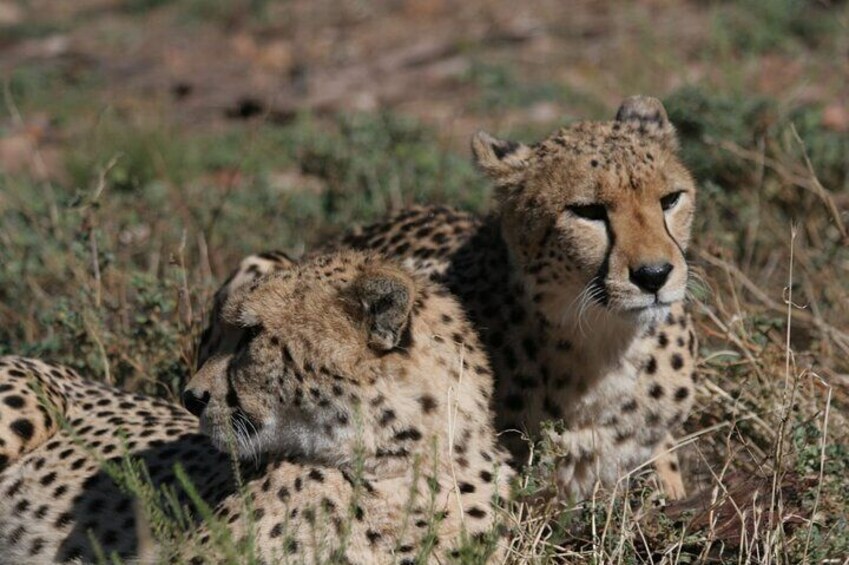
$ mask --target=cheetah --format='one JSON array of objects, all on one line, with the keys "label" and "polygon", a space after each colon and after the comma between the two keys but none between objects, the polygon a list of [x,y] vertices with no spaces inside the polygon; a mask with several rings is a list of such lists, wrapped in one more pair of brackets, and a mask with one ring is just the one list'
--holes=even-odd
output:
[{"label": "cheetah", "polygon": [[[505,551],[498,513],[512,474],[507,453],[498,446],[490,407],[494,379],[483,348],[453,296],[443,287],[376,256],[351,250],[314,258],[258,280],[246,279],[219,307],[226,328],[220,346],[184,387],[185,408],[84,379],[68,368],[19,357],[0,358],[0,401],[5,405],[0,420],[0,563],[97,561],[97,543],[106,556],[143,560],[139,539],[144,529],[131,493],[105,469],[104,461],[119,464],[124,453],[144,462],[154,485],[172,485],[184,500],[173,466],[180,462],[201,497],[242,549],[252,543],[264,561],[383,563],[442,562],[460,547],[488,554]],[[221,557],[213,553],[215,530],[206,521],[196,524],[189,544],[179,547],[177,555],[157,555],[163,561],[211,562]],[[243,488],[239,490],[230,455],[238,456]]]},{"label": "cheetah", "polygon": [[[691,319],[683,304],[689,275],[686,255],[695,205],[696,183],[678,156],[677,135],[660,100],[637,96],[625,99],[612,121],[575,123],[532,145],[498,139],[482,131],[473,137],[472,150],[478,168],[494,183],[495,209],[484,218],[444,207],[414,207],[368,227],[355,230],[327,246],[376,250],[445,285],[458,297],[482,338],[496,374],[495,405],[497,426],[518,465],[528,457],[528,438],[539,439],[544,421],[555,421],[563,431],[551,437],[561,453],[556,483],[561,493],[572,499],[585,497],[597,482],[609,485],[653,459],[664,489],[670,498],[681,498],[685,492],[670,431],[686,419],[693,401],[697,342]],[[262,271],[277,269],[273,256],[262,260]]]},{"label": "cheetah", "polygon": [[183,460],[187,474],[203,497],[214,505],[216,494],[234,491],[228,457],[212,448],[208,440],[198,433],[196,419],[182,408],[159,399],[123,392],[101,383],[85,380],[70,368],[34,359],[9,356],[0,358],[0,558],[0,563],[54,562],[96,562],[97,554],[89,536],[95,538],[108,555],[114,552],[125,559],[135,554],[137,519],[130,493],[112,478],[107,467],[120,468],[124,453],[130,453],[145,464],[154,484],[177,484],[172,464]]}]

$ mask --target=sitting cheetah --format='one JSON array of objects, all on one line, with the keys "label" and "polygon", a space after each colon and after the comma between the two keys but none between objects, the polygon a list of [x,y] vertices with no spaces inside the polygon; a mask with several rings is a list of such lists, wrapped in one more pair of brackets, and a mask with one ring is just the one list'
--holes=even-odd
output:
[{"label": "sitting cheetah", "polygon": [[[669,431],[684,420],[691,407],[697,344],[689,316],[682,305],[689,273],[685,257],[695,205],[696,185],[677,155],[677,136],[660,101],[649,97],[632,97],[624,101],[612,122],[580,122],[530,146],[477,133],[471,144],[478,167],[495,183],[496,206],[484,219],[445,208],[414,208],[343,237],[340,245],[380,251],[445,284],[461,301],[483,339],[496,374],[495,405],[498,429],[505,431],[507,443],[518,462],[527,456],[527,444],[521,436],[539,437],[543,420],[559,421],[565,431],[554,438],[563,452],[557,481],[562,493],[573,498],[585,497],[598,479],[607,485],[656,456],[656,465],[668,496],[675,498],[685,495]],[[269,256],[246,259],[258,273],[278,269],[279,259]],[[204,347],[214,351],[217,331],[214,320]]]},{"label": "sitting cheetah", "polygon": [[[183,397],[189,412],[160,400],[130,394],[82,378],[69,369],[29,359],[10,357],[0,359],[0,401],[5,405],[0,420],[0,562],[96,561],[95,539],[107,556],[113,552],[123,559],[140,557],[131,495],[104,470],[98,459],[118,462],[125,451],[145,462],[154,483],[176,485],[173,465],[181,462],[200,494],[239,543],[253,544],[265,561],[384,563],[431,562],[444,559],[461,544],[482,551],[498,550],[496,503],[504,495],[512,472],[496,442],[490,408],[492,376],[483,351],[457,303],[445,289],[374,257],[351,251],[317,258],[243,287],[220,306],[227,330],[220,347],[189,382]],[[204,563],[217,556],[208,549],[216,531],[203,522],[179,558]],[[235,487],[229,451],[241,457],[245,495]]]}]

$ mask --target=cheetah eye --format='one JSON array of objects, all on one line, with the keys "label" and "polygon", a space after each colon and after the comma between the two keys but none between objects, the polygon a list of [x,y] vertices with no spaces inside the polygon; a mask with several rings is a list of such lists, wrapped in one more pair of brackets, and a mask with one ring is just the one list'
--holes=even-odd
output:
[{"label": "cheetah eye", "polygon": [[663,211],[667,211],[674,207],[679,201],[683,191],[679,191],[668,194],[660,199],[661,206]]},{"label": "cheetah eye", "polygon": [[592,204],[588,205],[576,205],[568,206],[568,210],[573,214],[584,219],[594,221],[603,221],[607,219],[607,212],[605,206],[600,204]]}]

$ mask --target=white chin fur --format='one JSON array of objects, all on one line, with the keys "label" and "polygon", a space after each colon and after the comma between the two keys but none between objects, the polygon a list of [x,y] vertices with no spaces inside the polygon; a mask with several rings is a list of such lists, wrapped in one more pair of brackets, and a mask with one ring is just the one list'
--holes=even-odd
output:
[{"label": "white chin fur", "polygon": [[234,452],[239,459],[248,460],[255,460],[263,453],[270,450],[272,439],[268,426],[263,425],[257,433],[246,434],[235,429],[228,429],[223,425],[217,425],[208,418],[204,413],[200,420],[200,432],[209,438],[214,447],[224,453]]},{"label": "white chin fur", "polygon": [[339,446],[347,445],[349,438],[341,434],[339,429],[335,435],[327,435],[321,431],[322,426],[318,423],[290,417],[285,419],[271,418],[264,422],[262,428],[257,436],[256,441],[263,451],[289,455],[294,455],[316,463],[335,465],[341,464],[347,460],[347,455],[344,449]]},{"label": "white chin fur", "polygon": [[228,453],[233,449],[239,458],[245,460],[254,460],[266,453],[281,454],[300,457],[315,462],[336,464],[346,458],[339,448],[339,443],[344,443],[341,438],[328,437],[317,431],[315,426],[296,419],[283,422],[275,418],[270,418],[263,422],[254,433],[246,435],[235,430],[230,433],[223,427],[214,425],[206,418],[201,419],[201,431],[210,438],[214,446],[222,452]]},{"label": "white chin fur", "polygon": [[658,305],[633,311],[632,315],[639,326],[644,327],[659,323],[666,318],[670,308],[668,305]]}]

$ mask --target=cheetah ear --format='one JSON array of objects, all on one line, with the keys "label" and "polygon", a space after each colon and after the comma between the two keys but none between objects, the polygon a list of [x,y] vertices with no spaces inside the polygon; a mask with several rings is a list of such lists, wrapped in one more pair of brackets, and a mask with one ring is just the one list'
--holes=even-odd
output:
[{"label": "cheetah ear", "polygon": [[631,96],[623,101],[616,114],[615,121],[631,124],[637,128],[640,133],[656,140],[663,145],[670,149],[675,150],[678,146],[675,128],[669,120],[667,113],[661,101],[654,97],[642,96]]},{"label": "cheetah ear", "polygon": [[353,282],[350,289],[366,329],[368,336],[368,345],[373,349],[380,352],[388,352],[404,344],[409,338],[410,320],[415,294],[415,284],[412,278],[399,269],[380,268],[363,273]]},{"label": "cheetah ear", "polygon": [[259,280],[274,273],[285,271],[297,266],[298,262],[281,251],[272,251],[246,257],[241,261],[239,266],[216,293],[210,320],[211,325],[222,322],[248,327],[259,324],[260,317],[259,313],[243,308],[243,304],[247,296],[256,286]]},{"label": "cheetah ear", "polygon": [[473,136],[471,144],[476,164],[485,174],[501,186],[517,184],[521,181],[524,172],[528,165],[532,150],[529,146],[512,141],[498,139],[483,131],[479,131]]}]

